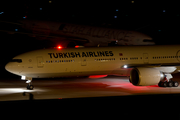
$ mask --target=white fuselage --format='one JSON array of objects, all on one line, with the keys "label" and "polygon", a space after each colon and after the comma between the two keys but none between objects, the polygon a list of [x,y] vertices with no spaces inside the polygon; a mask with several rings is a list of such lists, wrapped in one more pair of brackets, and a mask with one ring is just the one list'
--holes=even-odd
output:
[{"label": "white fuselage", "polygon": [[[177,68],[176,66],[180,65],[180,48],[179,44],[174,46],[136,46],[114,47],[104,47],[82,48],[73,48],[51,49],[47,49],[37,50],[22,54],[17,56],[13,58],[13,61],[9,62],[6,66],[6,70],[12,73],[22,76],[26,76],[34,78],[57,77],[81,76],[98,75],[114,75],[129,76],[130,71],[134,67],[152,67],[161,71],[165,73],[170,73],[174,72]],[[170,69],[166,69],[169,67]]]}]

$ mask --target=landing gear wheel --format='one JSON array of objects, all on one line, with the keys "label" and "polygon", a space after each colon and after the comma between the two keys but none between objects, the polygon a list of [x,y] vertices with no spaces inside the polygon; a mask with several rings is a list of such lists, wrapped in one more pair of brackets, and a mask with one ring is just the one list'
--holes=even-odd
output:
[{"label": "landing gear wheel", "polygon": [[180,84],[176,81],[174,81],[173,84],[174,87],[178,87],[179,85]]},{"label": "landing gear wheel", "polygon": [[27,85],[27,89],[29,90],[33,90],[34,86],[32,85]]},{"label": "landing gear wheel", "polygon": [[169,87],[174,85],[170,83],[169,85],[169,82],[164,81],[166,82],[160,81],[158,84],[159,87]]},{"label": "landing gear wheel", "polygon": [[179,85],[179,83],[175,81],[168,81],[170,82],[164,81],[165,82],[161,81],[158,83],[159,88],[160,87],[178,87]]},{"label": "landing gear wheel", "polygon": [[166,82],[162,82],[162,86],[165,87],[169,86],[168,85],[168,83]]},{"label": "landing gear wheel", "polygon": [[173,87],[173,82],[171,81],[168,82],[168,87]]}]

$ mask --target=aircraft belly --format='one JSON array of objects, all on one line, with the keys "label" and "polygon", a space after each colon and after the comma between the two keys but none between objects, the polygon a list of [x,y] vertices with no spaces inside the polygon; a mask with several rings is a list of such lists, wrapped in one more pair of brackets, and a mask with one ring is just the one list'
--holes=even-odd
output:
[{"label": "aircraft belly", "polygon": [[82,76],[97,75],[105,75],[105,74],[109,75],[110,72],[108,71],[84,71],[86,72],[82,71],[77,71],[79,72],[64,72],[50,73],[49,72],[45,73],[29,73],[25,74],[27,73],[23,74],[23,75],[34,78],[50,78],[55,77],[53,78],[58,77],[73,77]]}]

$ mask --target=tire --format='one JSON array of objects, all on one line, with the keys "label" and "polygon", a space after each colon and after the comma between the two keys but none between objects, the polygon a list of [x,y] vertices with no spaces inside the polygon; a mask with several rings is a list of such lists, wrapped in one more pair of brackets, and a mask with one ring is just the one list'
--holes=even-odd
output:
[{"label": "tire", "polygon": [[29,89],[29,85],[28,84],[26,88]]},{"label": "tire", "polygon": [[32,86],[31,84],[29,87],[29,90],[33,90],[34,88],[33,84]]},{"label": "tire", "polygon": [[161,83],[163,84],[163,87],[167,87],[168,85],[168,83],[166,82]]},{"label": "tire", "polygon": [[33,90],[34,88],[34,86],[32,85],[27,85],[27,89],[29,90]]},{"label": "tire", "polygon": [[163,87],[162,84],[163,86],[163,82],[160,81],[158,84],[159,87]]},{"label": "tire", "polygon": [[178,87],[179,85],[180,84],[176,81],[174,81],[173,84],[174,87]]},{"label": "tire", "polygon": [[170,82],[169,81],[167,85],[169,86],[167,87],[173,87],[174,85],[175,84],[171,81]]}]

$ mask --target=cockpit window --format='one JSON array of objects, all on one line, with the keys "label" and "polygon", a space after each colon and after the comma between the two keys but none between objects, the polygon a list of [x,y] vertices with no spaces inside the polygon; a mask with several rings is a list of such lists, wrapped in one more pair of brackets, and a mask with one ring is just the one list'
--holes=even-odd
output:
[{"label": "cockpit window", "polygon": [[16,62],[21,63],[22,61],[22,59],[13,59],[9,62]]}]

